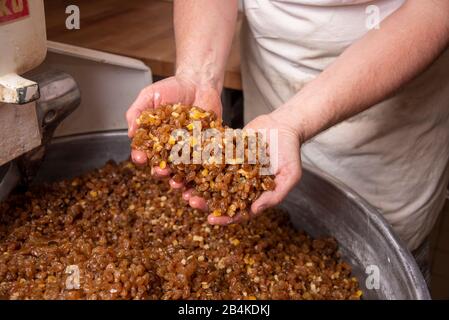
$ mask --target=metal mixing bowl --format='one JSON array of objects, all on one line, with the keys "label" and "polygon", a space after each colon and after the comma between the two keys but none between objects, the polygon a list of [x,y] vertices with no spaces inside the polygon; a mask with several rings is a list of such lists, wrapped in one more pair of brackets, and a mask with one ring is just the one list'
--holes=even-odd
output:
[{"label": "metal mixing bowl", "polygon": [[[354,275],[358,278],[364,294],[363,299],[431,299],[426,284],[413,257],[380,214],[358,195],[339,182],[311,168],[305,167],[302,180],[281,205],[289,212],[296,227],[314,236],[329,235],[337,238],[343,258],[353,266]],[[36,178],[35,183],[73,177],[103,165],[108,160],[122,161],[129,158],[130,149],[129,139],[124,131],[86,134],[55,139],[49,147],[47,156]]]}]

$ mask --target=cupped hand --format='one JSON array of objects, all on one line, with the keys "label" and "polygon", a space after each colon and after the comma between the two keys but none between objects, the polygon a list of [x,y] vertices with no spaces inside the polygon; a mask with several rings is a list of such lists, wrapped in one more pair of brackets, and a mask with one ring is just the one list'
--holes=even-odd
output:
[{"label": "cupped hand", "polygon": [[[128,110],[126,114],[126,118],[128,123],[128,135],[131,139],[138,128],[136,120],[144,110],[156,108],[163,105],[180,103],[186,105],[194,105],[206,110],[215,112],[219,118],[221,118],[222,110],[220,95],[219,91],[213,86],[195,80],[190,77],[178,75],[157,82],[143,89]],[[192,190],[184,190],[183,197],[192,207],[200,209],[206,210],[206,203],[204,199],[196,196],[192,196]],[[147,158],[144,152],[137,150],[131,150],[131,159],[137,164],[142,165],[146,164]],[[157,177],[168,177],[171,173],[168,168],[153,167],[152,173]],[[177,189],[184,189],[184,184],[170,180],[171,187]]]},{"label": "cupped hand", "polygon": [[[249,123],[244,129],[266,129],[266,137],[268,144],[277,144],[277,154],[270,154],[271,162],[274,165],[273,157],[277,157],[277,165],[272,169],[275,176],[276,188],[272,191],[265,191],[252,205],[249,213],[246,217],[239,214],[232,217],[224,216],[217,217],[211,214],[207,217],[210,224],[222,225],[226,225],[243,221],[261,214],[265,209],[275,206],[281,202],[300,179],[302,172],[300,153],[300,147],[301,141],[299,133],[287,124],[288,121],[283,121],[282,116],[277,113],[271,113],[271,114],[259,116]],[[277,132],[277,139],[270,141],[270,131]]]}]

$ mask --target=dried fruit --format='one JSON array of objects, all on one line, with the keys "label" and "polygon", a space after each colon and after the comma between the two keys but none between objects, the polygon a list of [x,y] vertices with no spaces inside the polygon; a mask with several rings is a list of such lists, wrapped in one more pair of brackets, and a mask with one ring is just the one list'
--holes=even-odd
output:
[{"label": "dried fruit", "polygon": [[[207,112],[197,107],[193,107],[178,104],[162,106],[156,109],[144,111],[139,118],[139,127],[132,141],[132,147],[145,152],[151,166],[158,165],[162,168],[169,167],[178,181],[185,181],[189,187],[194,187],[197,195],[205,197],[208,207],[215,216],[227,215],[231,217],[239,213],[244,216],[248,213],[252,203],[260,196],[263,191],[275,189],[274,175],[261,175],[259,170],[263,167],[269,167],[269,163],[261,164],[256,147],[260,144],[257,133],[254,141],[250,140],[250,135],[242,133],[241,138],[244,143],[244,157],[238,157],[235,153],[237,141],[237,131],[232,132],[232,137],[226,136],[225,130],[230,128],[223,127],[219,119],[211,112]],[[207,136],[197,137],[190,135],[187,141],[190,153],[193,157],[191,163],[174,163],[171,151],[177,142],[173,135],[176,129],[186,129],[192,133],[195,128],[195,120],[202,130],[213,128],[222,134],[221,141],[217,141],[217,136]],[[206,160],[201,152],[213,143],[217,143],[219,147],[219,153],[209,154]],[[226,147],[231,145],[231,156],[225,163]],[[249,163],[251,151],[255,157],[256,163]],[[200,163],[196,163],[193,159],[200,159]],[[201,149],[197,148],[201,143]]]},{"label": "dried fruit", "polygon": [[[166,182],[151,178],[149,167],[139,169],[128,161],[118,165],[112,163],[78,178],[35,187],[24,193],[13,194],[0,205],[0,297],[11,299],[282,299],[360,299],[361,292],[348,264],[340,260],[335,239],[330,238],[314,239],[294,229],[286,212],[273,209],[246,223],[229,227],[211,227],[204,219],[204,214],[183,204],[181,195],[172,191]],[[79,288],[76,290],[76,275],[79,271]],[[90,190],[98,191],[95,198],[89,194]],[[73,281],[67,281],[72,274]]]}]

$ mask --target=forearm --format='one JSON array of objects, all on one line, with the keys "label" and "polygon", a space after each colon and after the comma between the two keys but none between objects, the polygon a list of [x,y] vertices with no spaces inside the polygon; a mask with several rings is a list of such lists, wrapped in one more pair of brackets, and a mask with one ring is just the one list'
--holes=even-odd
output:
[{"label": "forearm", "polygon": [[[410,0],[404,6],[383,21],[379,30],[373,30],[345,51],[334,63],[311,82],[277,111],[279,116],[285,119],[296,130],[303,140],[307,140],[324,130],[370,107],[383,100],[419,74],[435,60],[447,46],[449,41],[449,1],[445,0],[424,1]],[[296,118],[291,117],[292,113],[297,114]]]},{"label": "forearm", "polygon": [[238,0],[174,0],[174,22],[177,60],[176,74],[186,77],[201,84],[211,85],[220,93],[222,88],[225,68],[231,45],[234,33],[238,9]]}]

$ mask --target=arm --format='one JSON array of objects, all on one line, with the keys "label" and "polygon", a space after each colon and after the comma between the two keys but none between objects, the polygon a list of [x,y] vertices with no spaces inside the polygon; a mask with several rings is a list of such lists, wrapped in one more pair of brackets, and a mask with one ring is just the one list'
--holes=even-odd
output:
[{"label": "arm", "polygon": [[[174,18],[176,49],[177,58],[176,77],[195,83],[197,99],[191,104],[215,111],[221,117],[221,104],[220,99],[224,78],[225,69],[234,34],[238,10],[238,0],[229,1],[215,0],[174,0]],[[203,198],[196,196],[192,196],[192,190],[183,191],[183,197],[192,207],[203,210],[207,210],[207,205]],[[184,189],[183,183],[178,183],[171,179],[170,184],[173,189]],[[213,100],[218,100],[215,104]],[[215,97],[211,99],[211,95]]]},{"label": "arm", "polygon": [[[167,104],[180,103],[199,106],[205,109],[213,110],[221,116],[221,104],[220,95],[222,88],[225,67],[233,38],[238,9],[238,0],[223,1],[219,0],[174,0],[174,21],[177,61],[176,72],[174,76],[155,83],[143,89],[126,114],[129,129],[128,134],[133,137],[137,128],[136,120],[142,111],[149,108],[156,108],[161,105]],[[136,150],[132,150],[132,160],[139,164],[143,164],[147,161],[145,154]],[[155,168],[155,174],[165,176],[169,174],[167,169]]]},{"label": "arm", "polygon": [[[276,189],[265,193],[251,206],[252,215],[260,214],[264,209],[280,203],[301,177],[300,147],[302,143],[328,128],[382,101],[427,68],[443,51],[449,44],[449,0],[408,0],[402,7],[383,21],[379,30],[372,30],[350,47],[314,80],[274,112],[257,118],[248,124],[247,128],[272,128],[278,130],[278,168],[276,172]],[[238,222],[240,218],[230,219],[209,217],[211,223],[222,224]],[[292,118],[292,114],[298,115]]]},{"label": "arm", "polygon": [[[307,140],[328,128],[380,102],[411,80],[424,70],[439,56],[449,43],[449,0],[433,0],[429,1],[409,0],[398,10],[382,22],[380,29],[371,31],[344,52],[333,64],[278,110],[280,115],[297,131],[303,141]],[[288,114],[292,115],[292,109],[299,117],[290,121]]]},{"label": "arm", "polygon": [[177,67],[176,74],[188,77],[195,80],[200,84],[213,87],[219,92],[221,92],[227,60],[231,46],[234,33],[238,9],[238,0],[227,1],[217,0],[174,0],[174,19],[177,62]]}]

